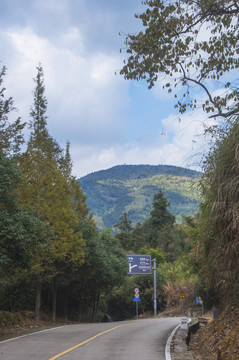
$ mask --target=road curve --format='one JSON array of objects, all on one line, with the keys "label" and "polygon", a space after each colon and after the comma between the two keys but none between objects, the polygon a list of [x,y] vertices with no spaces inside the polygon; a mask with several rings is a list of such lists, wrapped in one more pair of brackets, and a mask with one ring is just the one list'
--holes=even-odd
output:
[{"label": "road curve", "polygon": [[131,359],[144,360],[165,360],[164,352],[168,336],[179,322],[179,318],[161,318],[157,319],[152,319],[99,324],[88,324],[70,325],[57,328],[51,329],[1,342],[0,343],[0,360],[78,360],[88,360],[127,360]]}]

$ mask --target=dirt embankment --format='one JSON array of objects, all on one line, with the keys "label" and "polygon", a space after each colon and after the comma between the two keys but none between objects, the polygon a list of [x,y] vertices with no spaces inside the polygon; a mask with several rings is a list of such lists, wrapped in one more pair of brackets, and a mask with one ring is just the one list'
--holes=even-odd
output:
[{"label": "dirt embankment", "polygon": [[[204,317],[209,322],[204,325],[200,325],[200,329],[195,334],[191,334],[189,348],[196,360],[239,360],[239,308],[231,308],[220,314],[217,319],[213,321],[213,315],[212,311],[207,313]],[[160,314],[163,316],[182,316],[181,313],[180,308],[171,308]]]},{"label": "dirt embankment", "polygon": [[0,341],[15,337],[20,336],[34,332],[50,328],[63,325],[63,322],[58,322],[54,323],[45,316],[42,316],[44,320],[38,321],[34,320],[34,316],[33,312],[15,313],[11,313],[3,311],[0,311]]},{"label": "dirt embankment", "polygon": [[209,323],[203,327],[196,333],[192,335],[191,340],[189,345],[189,349],[193,352],[194,358],[197,360],[239,360],[239,309],[231,309],[228,313],[228,311],[221,314],[219,316],[216,320]]}]

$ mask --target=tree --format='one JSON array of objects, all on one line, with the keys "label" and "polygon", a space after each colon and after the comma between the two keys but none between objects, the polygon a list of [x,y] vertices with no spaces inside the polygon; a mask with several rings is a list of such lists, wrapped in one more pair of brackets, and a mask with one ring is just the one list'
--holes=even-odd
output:
[{"label": "tree", "polygon": [[[117,239],[112,236],[110,230],[106,230],[101,233],[98,232],[95,226],[86,222],[81,223],[81,227],[85,241],[84,250],[85,256],[85,260],[78,275],[78,279],[75,278],[74,286],[69,291],[70,295],[71,307],[75,306],[75,310],[79,315],[79,320],[82,321],[82,318],[94,320],[97,314],[100,303],[116,284],[120,286],[124,281],[128,268],[127,258]],[[78,300],[77,304],[73,303],[73,298]],[[101,310],[105,312],[105,309]]]},{"label": "tree", "polygon": [[167,224],[168,224],[172,225],[175,221],[175,216],[170,213],[167,208],[170,204],[169,203],[165,197],[162,191],[161,190],[156,194],[154,196],[154,201],[152,205],[153,209],[150,213],[151,215],[152,225],[156,230],[161,229]]},{"label": "tree", "polygon": [[78,229],[78,217],[72,206],[72,191],[65,173],[64,175],[60,166],[62,163],[62,151],[56,142],[49,134],[47,128],[47,101],[45,96],[44,77],[42,66],[40,64],[37,68],[37,75],[35,80],[34,99],[34,103],[30,113],[31,119],[31,133],[26,152],[22,157],[21,166],[24,175],[21,190],[21,204],[24,206],[29,206],[34,210],[35,216],[43,222],[49,225],[54,235],[51,239],[50,247],[42,250],[35,259],[35,263],[32,267],[32,275],[35,275],[36,281],[36,306],[35,317],[39,318],[41,302],[41,286],[43,282],[47,282],[52,285],[53,295],[53,319],[55,319],[56,309],[56,290],[59,283],[62,279],[62,275],[70,269],[76,271],[83,262],[84,257],[82,236]]},{"label": "tree", "polygon": [[[2,277],[6,278],[12,274],[16,273],[20,269],[25,269],[30,267],[33,257],[46,240],[47,229],[28,209],[22,209],[19,205],[18,192],[22,178],[21,173],[16,161],[16,156],[19,156],[20,146],[24,141],[22,133],[25,124],[21,123],[20,117],[15,122],[10,123],[8,118],[11,112],[15,110],[12,97],[5,99],[4,96],[5,88],[0,89],[0,246],[0,272]],[[3,82],[3,77],[6,73],[6,69],[4,66],[0,74],[0,86]]]},{"label": "tree", "polygon": [[169,224],[167,224],[163,226],[163,227],[157,234],[158,247],[164,251],[167,261],[173,261],[178,258],[178,257],[183,251],[185,246],[184,237],[178,226]]},{"label": "tree", "polygon": [[31,212],[19,207],[18,200],[18,191],[19,183],[21,180],[21,174],[13,159],[6,157],[6,155],[0,154],[0,246],[0,272],[2,277],[6,278],[12,274],[16,273],[20,269],[27,269],[30,267],[34,257],[41,247],[47,243],[47,235],[49,235],[47,228],[36,217],[32,216]]},{"label": "tree", "polygon": [[149,231],[151,228],[150,220],[147,220],[142,223],[138,222],[133,229],[132,234],[132,250],[134,250],[137,254],[140,249],[141,248],[145,246],[150,246],[147,240],[148,240],[149,235]]},{"label": "tree", "polygon": [[238,206],[239,202],[238,182],[239,170],[238,144],[239,138],[239,118],[235,117],[231,124],[229,131],[222,134],[217,140],[214,147],[208,155],[204,165],[204,174],[202,178],[201,184],[203,199],[201,206],[200,226],[201,230],[201,237],[204,260],[203,273],[207,275],[209,282],[207,286],[215,289],[223,296],[224,302],[224,308],[228,305],[236,304],[238,298],[239,286],[239,269],[238,265],[239,239],[238,233],[239,229],[239,210]]},{"label": "tree", "polygon": [[[184,89],[182,99],[178,99],[177,106],[182,114],[189,108],[194,109],[197,105],[197,99],[193,98],[195,85],[204,91],[206,98],[202,106],[204,110],[214,116],[228,117],[239,112],[237,68],[239,68],[238,47],[239,31],[238,22],[239,6],[236,0],[201,0],[197,1],[189,0],[148,0],[143,3],[149,7],[143,14],[134,15],[141,20],[145,30],[135,35],[127,35],[125,43],[128,57],[121,71],[126,79],[147,79],[150,89],[160,79],[160,75],[168,75],[168,82],[161,81],[170,94],[177,86],[182,85]],[[219,81],[221,87],[224,82],[224,92],[213,96],[212,90],[218,87]]]},{"label": "tree", "polygon": [[132,240],[131,233],[133,229],[131,225],[132,223],[133,222],[128,219],[128,215],[127,212],[124,212],[120,219],[119,223],[118,223],[114,226],[120,230],[119,234],[118,232],[115,237],[118,239],[123,249],[127,250],[131,249],[132,244]]},{"label": "tree", "polygon": [[97,272],[96,272],[91,285],[92,286],[94,302],[93,313],[93,320],[97,312],[98,305],[101,293],[103,292],[107,294],[115,285],[119,286],[123,283],[128,270],[128,265],[127,258],[124,252],[119,245],[118,240],[112,236],[110,230],[106,230],[99,234],[100,246],[100,250],[97,255],[98,259],[98,264],[101,265],[97,267]]},{"label": "tree", "polygon": [[175,216],[168,211],[169,203],[161,190],[156,194],[154,196],[154,200],[152,204],[152,209],[150,213],[150,217],[142,223],[137,223],[133,229],[130,235],[131,235],[132,250],[139,251],[143,247],[155,249],[158,247],[162,249],[164,252],[168,252],[170,249],[168,248],[170,242],[170,246],[176,245],[171,241],[173,240],[177,241],[178,235],[178,231],[174,227],[175,220]]},{"label": "tree", "polygon": [[70,143],[71,142],[67,141],[66,146],[66,148],[64,156],[61,158],[60,163],[60,167],[63,175],[66,179],[69,182],[72,177],[72,166],[73,166],[71,157],[70,152]]},{"label": "tree", "polygon": [[[20,150],[20,145],[23,144],[24,140],[22,132],[26,124],[21,122],[21,118],[17,118],[14,122],[10,123],[8,117],[11,112],[16,111],[16,109],[14,106],[14,102],[12,97],[6,99],[4,94],[6,89],[4,87],[0,89],[0,152],[6,154],[17,154]],[[0,73],[0,87],[3,83],[3,78],[6,74],[6,67],[3,67]]]},{"label": "tree", "polygon": [[78,268],[68,267],[61,278],[60,286],[63,293],[64,312],[65,318],[67,318],[68,308],[68,304],[70,304],[71,310],[74,308],[78,315],[79,322],[82,320],[82,297],[88,297],[88,303],[90,298],[89,291],[91,288],[89,285],[101,264],[98,267],[99,241],[98,232],[93,218],[93,214],[89,212],[86,202],[86,197],[83,192],[80,182],[72,175],[72,162],[70,152],[70,143],[68,140],[65,153],[60,162],[60,168],[63,175],[68,186],[71,202],[71,207],[75,214],[78,222],[76,230],[81,236],[83,240],[84,263],[80,263]]},{"label": "tree", "polygon": [[142,254],[151,255],[152,259],[156,259],[156,263],[158,267],[159,264],[163,264],[166,261],[164,252],[159,248],[155,249],[151,248],[143,247],[139,250],[140,254]]}]

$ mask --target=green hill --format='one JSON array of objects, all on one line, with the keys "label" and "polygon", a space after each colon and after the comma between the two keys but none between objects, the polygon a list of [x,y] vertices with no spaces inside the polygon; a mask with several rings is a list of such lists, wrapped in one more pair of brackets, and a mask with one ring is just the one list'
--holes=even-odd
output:
[{"label": "green hill", "polygon": [[149,165],[119,165],[106,170],[95,172],[81,178],[79,180],[82,185],[83,190],[87,197],[87,204],[94,216],[96,222],[100,230],[107,228],[111,228],[118,222],[121,215],[126,211],[133,224],[146,220],[149,216],[154,194],[162,190],[165,196],[170,203],[169,211],[175,215],[179,222],[182,216],[189,216],[196,212],[199,204],[199,193],[196,188],[196,184],[202,174],[199,172],[180,167],[164,165],[159,165],[155,166]]}]

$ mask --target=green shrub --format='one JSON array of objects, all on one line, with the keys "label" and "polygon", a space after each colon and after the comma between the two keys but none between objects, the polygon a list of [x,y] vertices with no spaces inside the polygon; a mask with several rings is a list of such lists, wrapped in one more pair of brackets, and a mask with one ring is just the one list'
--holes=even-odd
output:
[{"label": "green shrub", "polygon": [[0,327],[3,328],[8,328],[15,327],[21,325],[22,325],[22,319],[20,314],[18,313],[12,313],[5,311],[0,311]]}]

